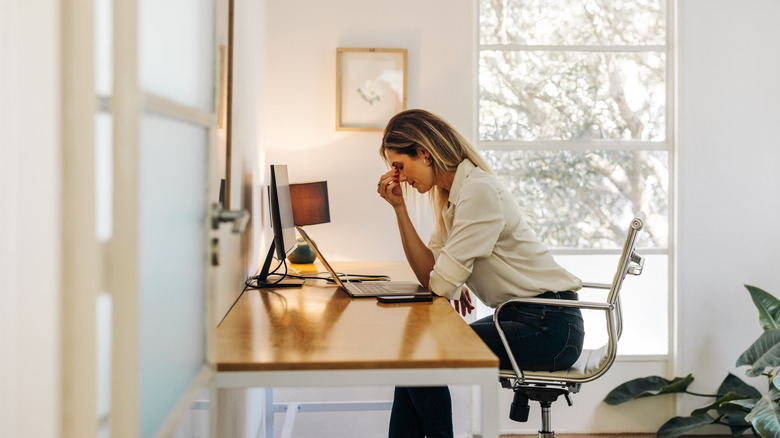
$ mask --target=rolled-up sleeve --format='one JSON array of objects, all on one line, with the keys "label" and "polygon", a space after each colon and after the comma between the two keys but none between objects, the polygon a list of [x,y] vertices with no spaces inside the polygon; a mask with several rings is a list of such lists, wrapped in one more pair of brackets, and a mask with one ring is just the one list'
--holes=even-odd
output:
[{"label": "rolled-up sleeve", "polygon": [[438,258],[441,253],[444,243],[444,238],[439,230],[434,230],[431,235],[429,240],[428,247],[433,253],[434,259],[438,259]]},{"label": "rolled-up sleeve", "polygon": [[490,184],[473,184],[463,190],[454,210],[452,226],[444,244],[438,248],[431,248],[437,258],[430,276],[430,289],[438,295],[453,299],[459,299],[461,287],[471,275],[475,260],[490,256],[505,225],[505,221],[498,193]]}]

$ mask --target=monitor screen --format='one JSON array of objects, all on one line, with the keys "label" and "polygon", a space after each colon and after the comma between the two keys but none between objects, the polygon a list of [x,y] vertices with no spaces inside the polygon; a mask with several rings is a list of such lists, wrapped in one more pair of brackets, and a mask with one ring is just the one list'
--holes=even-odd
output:
[{"label": "monitor screen", "polygon": [[270,170],[270,209],[271,223],[276,251],[276,256],[278,260],[284,260],[288,251],[295,247],[296,243],[295,227],[293,216],[288,175],[286,165],[271,165]]},{"label": "monitor screen", "polygon": [[[270,287],[300,287],[305,280],[298,278],[287,278],[286,254],[296,246],[296,234],[292,208],[290,189],[286,165],[270,165],[269,208],[273,238],[259,274],[253,277],[256,281],[255,287],[259,288]],[[274,255],[280,263],[271,271],[271,266]],[[280,273],[276,272],[282,264],[286,268]]]}]

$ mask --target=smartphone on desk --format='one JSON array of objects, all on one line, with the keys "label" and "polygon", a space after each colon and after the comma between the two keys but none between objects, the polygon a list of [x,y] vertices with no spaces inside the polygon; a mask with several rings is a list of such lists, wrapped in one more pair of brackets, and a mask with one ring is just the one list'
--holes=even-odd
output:
[{"label": "smartphone on desk", "polygon": [[422,302],[428,302],[432,301],[432,294],[411,294],[407,295],[399,295],[377,296],[377,300],[382,303],[399,303]]}]

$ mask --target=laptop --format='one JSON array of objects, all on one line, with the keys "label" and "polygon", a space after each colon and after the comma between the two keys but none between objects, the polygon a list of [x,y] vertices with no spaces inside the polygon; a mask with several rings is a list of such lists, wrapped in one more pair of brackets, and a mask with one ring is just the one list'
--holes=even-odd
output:
[{"label": "laptop", "polygon": [[420,285],[416,282],[392,281],[375,281],[355,283],[355,282],[342,281],[331,266],[318,249],[316,245],[304,230],[300,227],[296,226],[297,230],[314,252],[317,257],[331,276],[334,282],[348,294],[353,297],[370,297],[387,296],[410,295],[431,295],[431,292]]}]

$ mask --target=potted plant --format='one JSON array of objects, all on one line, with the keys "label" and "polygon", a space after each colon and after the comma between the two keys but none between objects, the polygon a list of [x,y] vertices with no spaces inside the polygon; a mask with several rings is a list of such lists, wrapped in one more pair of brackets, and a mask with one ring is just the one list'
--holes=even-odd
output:
[{"label": "potted plant", "polygon": [[657,376],[651,376],[635,379],[622,384],[611,391],[606,397],[604,401],[612,406],[636,399],[666,394],[683,393],[712,399],[713,401],[693,411],[689,416],[672,418],[658,429],[657,437],[672,437],[679,436],[711,424],[721,425],[729,427],[733,436],[738,436],[749,430],[763,437],[780,437],[780,342],[780,300],[759,288],[746,285],[759,314],[759,321],[764,331],[759,337],[736,361],[736,366],[749,366],[745,374],[750,377],[765,376],[768,380],[768,391],[763,393],[729,372],[714,395],[688,391],[694,379],[692,374],[670,380]]}]

